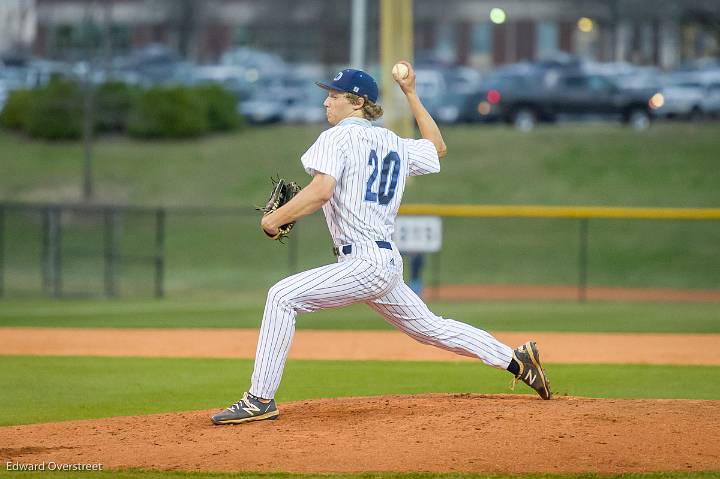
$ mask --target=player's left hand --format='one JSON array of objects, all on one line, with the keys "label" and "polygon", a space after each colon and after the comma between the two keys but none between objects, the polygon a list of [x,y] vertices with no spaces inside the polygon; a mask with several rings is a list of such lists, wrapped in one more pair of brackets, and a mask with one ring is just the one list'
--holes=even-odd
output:
[{"label": "player's left hand", "polygon": [[275,240],[281,240],[289,234],[295,224],[295,221],[291,221],[285,224],[279,224],[273,213],[292,199],[302,188],[294,182],[287,182],[283,179],[279,178],[273,181],[273,189],[269,199],[264,207],[256,207],[256,209],[264,213],[260,224],[262,229],[269,238]]},{"label": "player's left hand", "polygon": [[280,233],[279,228],[272,223],[269,219],[269,215],[266,215],[261,218],[261,227],[263,231],[266,235],[272,239],[276,239]]}]

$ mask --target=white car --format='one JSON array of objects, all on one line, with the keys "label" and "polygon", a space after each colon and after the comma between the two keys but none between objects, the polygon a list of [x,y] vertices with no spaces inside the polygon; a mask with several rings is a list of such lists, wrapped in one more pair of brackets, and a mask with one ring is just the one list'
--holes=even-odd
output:
[{"label": "white car", "polygon": [[716,69],[696,73],[702,85],[703,84],[705,90],[702,105],[703,112],[707,115],[714,117],[720,117],[720,69]]},{"label": "white car", "polygon": [[327,95],[326,91],[318,87],[313,82],[308,82],[308,84],[299,97],[294,100],[283,112],[283,121],[289,123],[323,123],[327,121],[325,109],[323,103]]},{"label": "white car", "polygon": [[694,72],[667,75],[663,80],[662,97],[662,104],[654,110],[657,115],[672,118],[688,118],[695,119],[710,115],[715,116],[720,115],[720,75],[706,74]]},{"label": "white car", "polygon": [[469,97],[479,88],[480,73],[466,67],[454,67],[434,68],[420,66],[416,70],[416,92],[433,118],[440,123],[445,124],[455,123],[462,120],[463,110]]}]

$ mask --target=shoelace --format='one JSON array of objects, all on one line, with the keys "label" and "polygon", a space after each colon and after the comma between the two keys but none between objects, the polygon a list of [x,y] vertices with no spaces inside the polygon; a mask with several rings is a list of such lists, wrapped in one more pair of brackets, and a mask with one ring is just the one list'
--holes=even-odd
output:
[{"label": "shoelace", "polygon": [[241,403],[243,403],[246,407],[250,408],[252,406],[251,405],[247,396],[243,396],[243,398],[239,401],[228,408],[231,412],[236,412],[234,411],[239,410],[242,408]]},{"label": "shoelace", "polygon": [[519,376],[514,376],[510,384],[510,389],[511,391],[515,391],[515,387],[518,380],[519,380]]}]

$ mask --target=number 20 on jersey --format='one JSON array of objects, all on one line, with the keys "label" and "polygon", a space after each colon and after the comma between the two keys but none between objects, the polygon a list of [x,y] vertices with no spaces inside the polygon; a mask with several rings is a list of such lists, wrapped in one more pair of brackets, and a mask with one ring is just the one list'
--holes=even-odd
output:
[{"label": "number 20 on jersey", "polygon": [[[387,205],[394,197],[400,172],[401,160],[397,152],[391,151],[380,163],[376,150],[370,150],[368,165],[373,169],[368,180],[365,193],[365,201],[378,203],[382,205]],[[378,178],[378,172],[380,177],[377,191],[375,191],[375,184]]]}]

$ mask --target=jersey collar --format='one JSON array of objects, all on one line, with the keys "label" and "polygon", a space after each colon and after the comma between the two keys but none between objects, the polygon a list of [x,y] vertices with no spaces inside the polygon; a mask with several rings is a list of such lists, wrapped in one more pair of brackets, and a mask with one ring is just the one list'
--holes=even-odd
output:
[{"label": "jersey collar", "polygon": [[337,125],[337,126],[342,125],[349,125],[353,124],[361,126],[368,127],[372,126],[370,121],[364,118],[354,117],[349,117],[340,121]]}]

